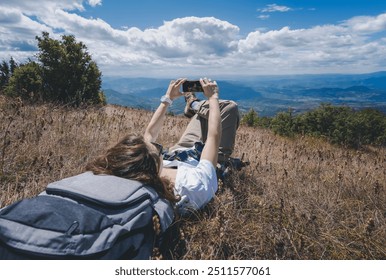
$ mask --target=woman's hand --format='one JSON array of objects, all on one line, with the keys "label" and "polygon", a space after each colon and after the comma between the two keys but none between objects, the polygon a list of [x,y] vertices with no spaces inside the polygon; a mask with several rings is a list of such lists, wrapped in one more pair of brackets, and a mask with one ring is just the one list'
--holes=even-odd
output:
[{"label": "woman's hand", "polygon": [[[144,137],[146,141],[151,142],[156,142],[160,131],[163,125],[165,119],[168,106],[163,103],[162,102],[154,113],[145,131]],[[185,79],[178,79],[178,80],[170,82],[169,86],[165,95],[172,100],[182,96],[180,89],[181,84],[187,80]]]},{"label": "woman's hand", "polygon": [[201,78],[200,81],[202,87],[204,92],[204,94],[208,99],[213,98],[219,98],[219,90],[216,81],[212,81],[209,79],[205,78]]},{"label": "woman's hand", "polygon": [[171,99],[172,100],[173,100],[183,95],[180,91],[180,88],[183,83],[188,79],[185,78],[181,78],[177,80],[176,81],[172,80],[169,85],[169,86],[165,95]]}]

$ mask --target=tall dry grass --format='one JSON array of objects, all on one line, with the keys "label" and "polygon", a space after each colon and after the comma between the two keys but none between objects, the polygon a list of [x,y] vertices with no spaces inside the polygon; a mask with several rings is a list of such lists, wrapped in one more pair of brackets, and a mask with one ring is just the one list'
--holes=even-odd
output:
[{"label": "tall dry grass", "polygon": [[[167,248],[162,248],[165,257],[180,259],[386,259],[386,149],[370,147],[359,151],[345,149],[333,146],[321,140],[310,138],[287,139],[279,137],[266,130],[240,127],[237,137],[235,156],[241,156],[244,152],[251,165],[236,173],[221,185],[216,198],[204,209],[187,218],[177,220],[168,239]],[[142,133],[151,117],[151,112],[114,106],[97,108],[75,109],[46,105],[34,106],[0,96],[0,208],[24,197],[31,197],[42,191],[49,182],[80,173],[88,161],[116,142],[128,132]],[[181,134],[188,121],[186,118],[168,116],[158,142],[170,147]]]}]

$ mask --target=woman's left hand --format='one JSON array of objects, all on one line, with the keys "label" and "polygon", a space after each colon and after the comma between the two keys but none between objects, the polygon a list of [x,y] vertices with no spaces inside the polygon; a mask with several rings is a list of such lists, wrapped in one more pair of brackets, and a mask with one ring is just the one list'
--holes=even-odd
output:
[{"label": "woman's left hand", "polygon": [[183,95],[180,91],[180,88],[183,83],[188,79],[185,78],[181,78],[176,80],[173,80],[171,81],[167,90],[166,95],[168,97],[172,100],[173,100]]},{"label": "woman's left hand", "polygon": [[215,98],[219,98],[219,89],[216,81],[213,81],[207,78],[201,78],[200,81],[202,87],[204,92],[204,95],[209,99],[213,97]]}]

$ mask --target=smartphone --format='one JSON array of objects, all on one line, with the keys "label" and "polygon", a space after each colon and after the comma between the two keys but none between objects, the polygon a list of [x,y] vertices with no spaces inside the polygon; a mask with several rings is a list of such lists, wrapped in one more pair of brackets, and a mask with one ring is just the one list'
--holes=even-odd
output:
[{"label": "smartphone", "polygon": [[182,86],[183,88],[183,92],[203,92],[202,85],[201,87],[200,81],[185,81]]}]

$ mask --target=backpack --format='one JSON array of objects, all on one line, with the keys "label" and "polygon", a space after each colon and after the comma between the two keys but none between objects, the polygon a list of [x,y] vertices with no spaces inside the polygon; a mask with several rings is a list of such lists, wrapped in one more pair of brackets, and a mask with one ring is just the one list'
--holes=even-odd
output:
[{"label": "backpack", "polygon": [[23,199],[0,210],[0,259],[150,259],[157,237],[153,225],[153,216],[158,215],[161,232],[165,232],[174,219],[174,210],[168,201],[159,197],[154,189],[139,182],[109,175],[95,175],[91,172],[86,172],[79,175],[71,177],[49,184],[44,192],[33,198]]}]

